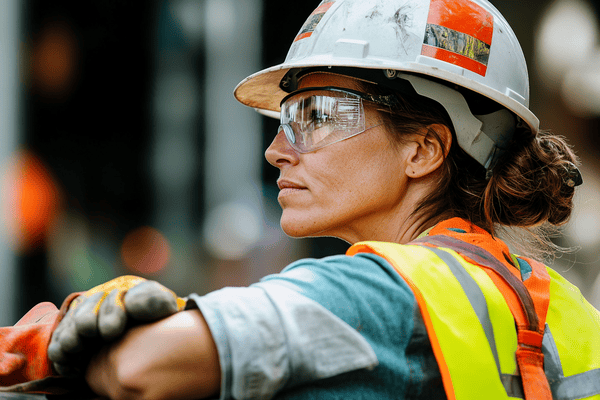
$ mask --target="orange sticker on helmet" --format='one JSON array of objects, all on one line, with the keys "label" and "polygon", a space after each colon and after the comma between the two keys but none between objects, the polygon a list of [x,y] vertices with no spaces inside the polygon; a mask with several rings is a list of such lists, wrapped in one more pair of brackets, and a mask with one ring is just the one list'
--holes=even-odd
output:
[{"label": "orange sticker on helmet", "polygon": [[421,54],[430,57],[456,65],[481,75],[485,76],[487,68],[492,41],[494,25],[493,15],[488,12],[480,6],[468,0],[431,0],[425,35]]},{"label": "orange sticker on helmet", "polygon": [[317,26],[325,14],[331,7],[335,2],[337,0],[324,0],[310,15],[305,23],[302,27],[299,33],[294,40],[294,42],[311,36]]}]

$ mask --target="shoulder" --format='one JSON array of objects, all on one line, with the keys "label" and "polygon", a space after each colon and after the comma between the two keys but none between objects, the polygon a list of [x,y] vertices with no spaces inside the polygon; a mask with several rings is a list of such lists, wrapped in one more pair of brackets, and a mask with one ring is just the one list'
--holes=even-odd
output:
[{"label": "shoulder", "polygon": [[350,284],[393,285],[403,285],[403,280],[395,271],[388,261],[382,257],[374,254],[362,253],[353,256],[341,255],[328,257],[320,259],[314,259],[310,258],[298,260],[284,268],[280,274],[271,275],[262,279],[262,281],[268,281],[274,279],[284,279],[292,281],[305,282],[310,283],[316,280],[320,282],[327,281],[333,281],[339,284]]},{"label": "shoulder", "polygon": [[299,260],[289,265],[278,274],[270,275],[262,279],[261,282],[280,281],[285,281],[296,285],[299,290],[307,290],[312,287],[324,288],[325,286],[352,288],[359,287],[363,289],[372,288],[403,289],[408,287],[402,278],[394,269],[387,260],[378,255],[365,253],[352,256],[342,255],[316,259],[307,258]]},{"label": "shoulder", "polygon": [[373,254],[359,254],[351,257],[343,255],[329,257],[321,259],[303,259],[295,262],[286,267],[281,273],[268,276],[262,279],[258,286],[266,287],[273,286],[284,286],[315,301],[334,313],[351,325],[356,327],[360,322],[377,316],[385,318],[391,315],[399,316],[403,314],[412,316],[412,311],[415,306],[415,299],[411,290],[402,278],[384,258]]}]

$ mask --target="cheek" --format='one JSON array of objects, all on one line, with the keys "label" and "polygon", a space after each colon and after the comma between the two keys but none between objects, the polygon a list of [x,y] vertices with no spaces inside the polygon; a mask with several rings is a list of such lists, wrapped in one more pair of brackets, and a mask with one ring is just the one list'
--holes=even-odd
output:
[{"label": "cheek", "polygon": [[379,173],[380,166],[376,163],[370,164],[365,160],[352,159],[350,163],[348,159],[342,162],[342,168],[330,169],[327,174],[321,175],[314,192],[315,196],[316,204],[320,209],[327,211],[329,218],[334,218],[334,215],[345,216],[353,214],[358,210],[363,208],[372,206],[381,195],[381,191],[386,185],[387,178]]},{"label": "cheek", "polygon": [[315,187],[318,192],[318,198],[322,199],[324,206],[343,208],[348,207],[361,207],[372,203],[383,197],[396,196],[402,167],[399,162],[399,155],[391,148],[387,138],[382,133],[378,135],[373,132],[362,137],[357,135],[356,139],[371,139],[362,141],[351,139],[338,144],[352,145],[338,156],[330,158],[326,164],[314,169],[312,173],[318,183]]}]

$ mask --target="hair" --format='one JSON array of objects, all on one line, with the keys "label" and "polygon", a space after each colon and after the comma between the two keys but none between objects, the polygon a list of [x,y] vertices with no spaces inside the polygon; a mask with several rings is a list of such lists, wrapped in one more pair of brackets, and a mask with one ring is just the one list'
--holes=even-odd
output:
[{"label": "hair", "polygon": [[[395,93],[399,101],[397,106],[387,109],[379,109],[394,143],[403,144],[406,135],[427,132],[445,147],[444,143],[432,126],[438,124],[446,125],[452,132],[453,140],[445,160],[437,175],[435,187],[430,196],[422,200],[413,213],[426,212],[444,219],[455,217],[464,218],[494,235],[501,234],[518,239],[514,245],[524,254],[537,258],[548,256],[559,248],[550,240],[557,227],[567,222],[573,209],[574,188],[566,183],[569,171],[578,163],[578,159],[564,138],[545,131],[534,134],[523,124],[519,124],[508,148],[493,168],[489,180],[485,168],[459,147],[451,120],[446,111],[439,103],[421,96],[395,92],[377,85],[361,82],[361,89],[372,94],[384,94]],[[485,102],[479,101],[478,106]]]}]

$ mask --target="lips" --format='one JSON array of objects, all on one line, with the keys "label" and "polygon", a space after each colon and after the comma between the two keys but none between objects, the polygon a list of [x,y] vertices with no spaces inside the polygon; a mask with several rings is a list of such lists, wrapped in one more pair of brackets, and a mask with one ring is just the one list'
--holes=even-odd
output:
[{"label": "lips", "polygon": [[284,180],[278,180],[277,183],[278,187],[280,190],[287,189],[305,189],[307,188],[301,185],[290,181]]}]

